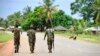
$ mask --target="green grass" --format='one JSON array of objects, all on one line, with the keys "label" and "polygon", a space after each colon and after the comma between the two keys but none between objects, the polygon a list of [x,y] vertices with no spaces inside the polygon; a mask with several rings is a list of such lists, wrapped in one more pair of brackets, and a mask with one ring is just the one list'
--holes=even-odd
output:
[{"label": "green grass", "polygon": [[80,40],[83,40],[94,43],[100,43],[100,35],[93,35],[83,34],[79,34],[78,37]]},{"label": "green grass", "polygon": [[5,32],[0,32],[0,43],[6,42],[12,39],[13,39],[13,35]]},{"label": "green grass", "polygon": [[[99,43],[100,45],[100,35],[96,35],[88,34],[79,34],[77,37],[78,40],[81,40],[93,43]],[[76,35],[68,32],[55,32],[55,33],[63,36],[67,38],[68,38],[73,35]]]}]

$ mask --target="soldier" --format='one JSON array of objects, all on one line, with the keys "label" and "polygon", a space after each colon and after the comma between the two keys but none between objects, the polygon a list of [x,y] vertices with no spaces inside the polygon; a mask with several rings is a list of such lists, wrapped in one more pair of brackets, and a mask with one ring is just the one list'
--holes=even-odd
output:
[{"label": "soldier", "polygon": [[31,53],[34,53],[35,42],[36,40],[35,32],[32,28],[34,27],[31,25],[29,31],[28,29],[27,34],[29,42],[30,49]]},{"label": "soldier", "polygon": [[20,34],[21,30],[19,28],[18,30],[18,25],[15,25],[15,29],[12,31],[14,34],[14,43],[15,49],[15,53],[18,53],[19,51],[20,39]]},{"label": "soldier", "polygon": [[47,29],[45,33],[44,39],[44,41],[47,35],[47,42],[49,53],[52,53],[52,45],[54,48],[54,31],[51,27]]}]

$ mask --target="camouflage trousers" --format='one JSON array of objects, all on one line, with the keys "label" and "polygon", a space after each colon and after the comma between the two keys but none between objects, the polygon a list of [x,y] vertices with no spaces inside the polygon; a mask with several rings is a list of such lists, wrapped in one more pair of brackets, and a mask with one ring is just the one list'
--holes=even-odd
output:
[{"label": "camouflage trousers", "polygon": [[18,52],[19,52],[19,45],[15,45],[15,53]]},{"label": "camouflage trousers", "polygon": [[32,54],[34,51],[35,44],[35,40],[31,41],[33,42],[29,42],[30,50]]},{"label": "camouflage trousers", "polygon": [[47,43],[49,52],[53,51],[52,50],[52,46],[54,41],[52,40],[47,40]]},{"label": "camouflage trousers", "polygon": [[15,52],[16,54],[19,50],[20,41],[19,43],[19,41],[14,41]]},{"label": "camouflage trousers", "polygon": [[14,43],[15,53],[18,53],[19,49],[20,41],[19,37],[18,39],[14,39]]}]

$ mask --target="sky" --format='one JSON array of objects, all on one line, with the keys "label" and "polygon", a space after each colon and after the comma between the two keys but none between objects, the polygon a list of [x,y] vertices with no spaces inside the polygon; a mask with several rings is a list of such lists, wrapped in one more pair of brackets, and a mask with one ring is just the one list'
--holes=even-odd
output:
[{"label": "sky", "polygon": [[[5,19],[6,19],[8,15],[15,13],[13,12],[21,11],[22,12],[25,7],[28,6],[32,7],[33,10],[36,6],[38,6],[42,4],[42,0],[0,0],[0,17],[4,18]],[[81,18],[78,14],[74,15],[71,15],[70,4],[76,0],[55,0],[54,5],[60,5],[56,8],[61,9],[64,11],[66,11],[64,12],[68,15],[70,15],[74,18],[78,18],[77,19]]]}]

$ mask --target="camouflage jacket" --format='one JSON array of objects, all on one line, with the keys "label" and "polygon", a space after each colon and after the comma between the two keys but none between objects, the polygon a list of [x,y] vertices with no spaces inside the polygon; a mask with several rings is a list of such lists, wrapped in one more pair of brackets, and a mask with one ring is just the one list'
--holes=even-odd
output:
[{"label": "camouflage jacket", "polygon": [[45,33],[44,40],[47,35],[47,40],[54,40],[54,30],[52,29],[47,29]]},{"label": "camouflage jacket", "polygon": [[31,29],[27,31],[27,36],[29,37],[29,41],[32,42],[35,38],[35,31],[32,29]]}]

